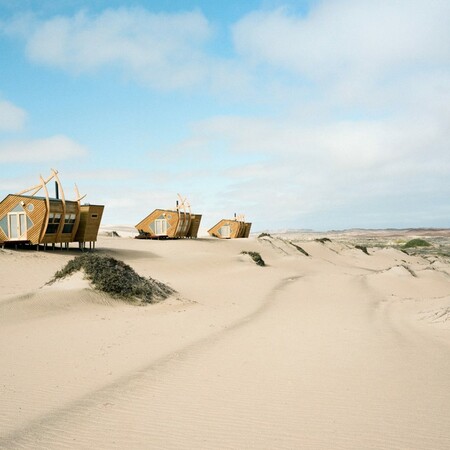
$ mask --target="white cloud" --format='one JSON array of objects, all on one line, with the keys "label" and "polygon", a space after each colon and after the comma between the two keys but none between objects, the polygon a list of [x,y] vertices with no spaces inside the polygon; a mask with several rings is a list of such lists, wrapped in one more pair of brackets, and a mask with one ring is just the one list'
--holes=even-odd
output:
[{"label": "white cloud", "polygon": [[22,109],[9,102],[4,100],[0,100],[0,131],[19,131],[23,126],[26,119],[26,112]]},{"label": "white cloud", "polygon": [[397,68],[441,62],[450,60],[450,29],[448,21],[450,14],[450,3],[446,0],[435,0],[428,2],[421,0],[327,0],[314,5],[307,16],[297,16],[284,9],[273,11],[259,11],[251,13],[239,21],[234,27],[233,32],[236,48],[241,54],[257,63],[264,63],[291,70],[315,79],[362,76],[372,77]]},{"label": "white cloud", "polygon": [[386,124],[374,121],[340,121],[319,124],[312,126],[306,126],[299,120],[284,117],[280,120],[233,117],[217,117],[200,122],[194,127],[196,133],[201,135],[197,138],[206,142],[207,137],[212,140],[218,140],[226,142],[230,151],[240,154],[245,153],[251,153],[270,156],[285,159],[304,159],[306,168],[310,166],[313,161],[319,161],[322,165],[324,159],[332,164],[349,168],[365,166],[370,166],[384,160],[388,160],[395,156],[394,150],[388,141],[395,136],[395,127],[390,127]]},{"label": "white cloud", "polygon": [[[253,119],[238,117],[218,117],[197,123],[190,138],[202,142],[207,147],[225,146],[234,164],[220,174],[222,188],[214,192],[221,203],[230,208],[240,207],[257,221],[264,221],[268,210],[273,221],[280,217],[280,222],[301,223],[305,216],[315,217],[327,213],[339,215],[344,221],[350,210],[353,218],[366,214],[374,207],[374,212],[395,199],[392,215],[386,219],[391,221],[398,211],[409,210],[409,206],[404,199],[423,198],[428,202],[425,208],[433,209],[434,193],[450,192],[445,181],[450,175],[450,155],[447,150],[450,133],[448,122],[440,121],[432,115],[406,116],[400,117],[387,117],[382,119],[334,121],[306,125],[292,116],[275,119]],[[241,161],[246,154],[250,162]]]},{"label": "white cloud", "polygon": [[129,180],[137,177],[138,175],[136,171],[131,170],[123,168],[102,168],[95,170],[85,168],[81,170],[78,169],[63,172],[69,177],[76,180],[90,180],[91,183],[103,183],[106,181],[118,181]]},{"label": "white cloud", "polygon": [[87,150],[84,147],[65,136],[59,135],[53,137],[24,141],[26,140],[9,141],[0,143],[0,158],[3,163],[26,163],[47,162],[60,161],[73,158],[81,157],[87,154]]},{"label": "white cloud", "polygon": [[130,9],[123,9],[107,10],[97,15],[92,15],[82,12],[72,17],[60,16],[43,21],[28,17],[22,17],[11,23],[7,28],[8,33],[21,35],[25,38],[28,56],[35,62],[56,66],[74,73],[95,71],[105,66],[120,67],[127,75],[158,88],[177,88],[195,85],[204,81],[206,74],[202,47],[212,33],[212,29],[203,15],[198,12],[190,12],[174,14],[152,13],[142,8]]},{"label": "white cloud", "polygon": [[252,89],[253,78],[245,68],[234,58],[225,59],[213,54],[209,47],[215,35],[214,27],[201,12],[155,13],[143,8],[120,8],[106,10],[98,14],[89,14],[83,11],[73,16],[58,16],[45,20],[41,20],[30,14],[24,14],[0,26],[9,35],[22,37],[25,41],[27,55],[33,62],[61,68],[73,74],[90,73],[106,68],[118,69],[127,77],[152,88],[165,90],[198,88],[209,90],[219,97],[228,96],[232,93],[239,98]]}]

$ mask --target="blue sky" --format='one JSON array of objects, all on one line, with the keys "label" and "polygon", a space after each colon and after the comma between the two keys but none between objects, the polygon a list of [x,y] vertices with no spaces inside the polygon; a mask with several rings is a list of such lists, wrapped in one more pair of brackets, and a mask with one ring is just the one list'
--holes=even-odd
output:
[{"label": "blue sky", "polygon": [[173,207],[178,192],[189,199],[194,212],[204,213],[203,226],[210,227],[221,218],[243,213],[256,230],[298,228],[322,230],[358,227],[448,227],[450,223],[450,3],[446,0],[423,0],[195,1],[168,0],[162,1],[0,0],[0,198],[34,184],[52,168],[58,169],[68,198],[72,198],[72,186],[76,182],[88,202],[106,204],[104,224],[135,224],[156,207]]}]

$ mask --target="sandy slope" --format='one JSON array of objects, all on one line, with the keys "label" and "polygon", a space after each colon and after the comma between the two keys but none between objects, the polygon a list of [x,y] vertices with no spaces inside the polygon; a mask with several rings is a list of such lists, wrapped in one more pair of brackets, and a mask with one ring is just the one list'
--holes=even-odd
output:
[{"label": "sandy slope", "polygon": [[[0,252],[0,262],[4,270],[0,285],[0,448],[136,448],[381,449],[450,449],[450,264],[436,258],[431,261],[390,249],[370,250],[370,257],[354,247],[335,242],[294,241],[311,255],[307,257],[288,241],[279,238],[226,241],[207,239],[162,242],[102,237],[98,249],[125,261],[140,273],[168,283],[180,293],[163,303],[142,307],[125,304],[92,291],[80,276],[55,285],[42,287],[73,254],[62,252]],[[242,250],[258,250],[269,265],[259,268],[247,256],[239,255]]]}]

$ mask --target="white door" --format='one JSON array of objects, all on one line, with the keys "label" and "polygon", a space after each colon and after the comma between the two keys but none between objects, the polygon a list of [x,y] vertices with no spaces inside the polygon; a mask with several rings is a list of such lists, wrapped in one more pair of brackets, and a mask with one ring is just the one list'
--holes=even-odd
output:
[{"label": "white door", "polygon": [[26,240],[27,238],[26,218],[26,214],[21,212],[14,212],[12,213],[8,213],[8,228],[9,236],[8,236],[10,240]]},{"label": "white door", "polygon": [[219,233],[222,238],[230,238],[231,234],[231,229],[230,225],[224,225],[219,229]]},{"label": "white door", "polygon": [[167,232],[168,224],[166,219],[156,219],[155,222],[155,234],[158,235],[167,235]]}]

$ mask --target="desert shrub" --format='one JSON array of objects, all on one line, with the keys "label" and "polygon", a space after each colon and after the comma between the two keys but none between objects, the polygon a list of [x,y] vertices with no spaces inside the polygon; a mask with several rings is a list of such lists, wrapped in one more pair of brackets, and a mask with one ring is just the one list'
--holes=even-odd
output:
[{"label": "desert shrub", "polygon": [[422,247],[428,247],[432,245],[428,242],[422,239],[412,239],[404,244],[403,248]]},{"label": "desert shrub", "polygon": [[323,238],[318,238],[314,240],[317,242],[319,242],[323,244],[323,243],[327,242],[331,242],[331,239],[325,237]]},{"label": "desert shrub", "polygon": [[272,236],[268,233],[262,232],[264,233],[261,233],[258,237],[258,238],[267,237],[271,238]]},{"label": "desert shrub", "polygon": [[355,249],[356,248],[360,250],[364,253],[368,255],[369,255],[369,253],[366,246],[359,245],[355,245]]},{"label": "desert shrub", "polygon": [[128,265],[123,262],[111,257],[90,253],[76,257],[69,261],[64,268],[54,274],[53,281],[63,278],[79,270],[84,270],[87,278],[91,281],[95,288],[108,294],[114,297],[130,299],[138,299],[146,303],[153,303],[159,300],[165,299],[175,292],[172,288],[154,279],[141,277]]},{"label": "desert shrub", "polygon": [[265,263],[261,256],[258,252],[246,251],[242,251],[241,254],[248,254],[253,260],[257,265],[261,266],[265,266]]},{"label": "desert shrub", "polygon": [[290,241],[288,242],[300,252],[304,254],[306,256],[310,256],[303,248],[297,245]]}]

